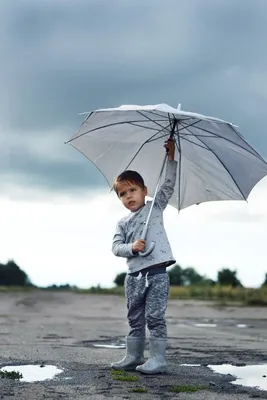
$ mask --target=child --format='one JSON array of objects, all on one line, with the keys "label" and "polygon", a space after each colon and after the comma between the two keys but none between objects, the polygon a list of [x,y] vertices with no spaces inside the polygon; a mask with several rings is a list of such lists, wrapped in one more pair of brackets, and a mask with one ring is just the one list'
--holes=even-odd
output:
[{"label": "child", "polygon": [[[116,178],[114,185],[114,189],[125,207],[132,212],[128,216],[124,217],[118,222],[113,240],[112,250],[115,255],[126,258],[129,269],[125,279],[125,290],[128,312],[127,316],[130,327],[130,331],[126,339],[126,355],[122,360],[111,365],[113,369],[128,370],[136,370],[149,374],[163,373],[167,371],[165,355],[167,340],[167,330],[165,320],[169,289],[169,277],[165,268],[175,263],[163,223],[163,213],[174,190],[176,175],[177,162],[174,161],[175,145],[173,140],[168,140],[164,146],[168,154],[165,180],[157,193],[149,224],[146,241],[140,239],[143,228],[152,202],[145,203],[145,198],[147,194],[147,189],[141,176],[136,171],[125,171]],[[144,356],[146,323],[150,333],[149,347],[150,357],[145,363]],[[153,252],[145,257],[140,256],[139,252],[144,252],[147,241],[148,246],[152,241],[156,242]]]}]

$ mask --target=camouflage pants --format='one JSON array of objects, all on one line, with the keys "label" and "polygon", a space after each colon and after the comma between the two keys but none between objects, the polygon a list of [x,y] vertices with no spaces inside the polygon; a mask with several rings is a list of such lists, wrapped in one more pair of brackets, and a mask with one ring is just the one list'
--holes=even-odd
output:
[{"label": "camouflage pants", "polygon": [[169,276],[167,272],[164,273],[148,276],[147,275],[148,287],[146,285],[146,277],[142,276],[140,279],[134,276],[127,275],[125,279],[125,292],[128,312],[127,316],[130,327],[131,328],[128,336],[141,337],[145,337],[146,324],[150,333],[150,337],[167,338],[167,329],[165,319],[165,314],[167,307],[169,288]]}]

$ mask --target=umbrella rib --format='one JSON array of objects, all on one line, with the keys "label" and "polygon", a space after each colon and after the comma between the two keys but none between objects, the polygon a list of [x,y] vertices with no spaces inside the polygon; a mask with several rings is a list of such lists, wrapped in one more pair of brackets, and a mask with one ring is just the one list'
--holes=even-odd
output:
[{"label": "umbrella rib", "polygon": [[[163,130],[164,130],[168,131],[167,130],[169,131],[165,133],[167,134],[164,134],[161,136],[151,139],[151,138],[146,141],[146,143],[151,143],[155,141],[159,140],[165,137],[169,136],[170,132],[168,129],[170,129],[170,123],[169,125],[165,127],[161,130],[158,130],[157,133],[159,133]],[[155,128],[151,128],[149,129],[153,129]],[[155,134],[154,136],[156,136]]]},{"label": "umbrella rib", "polygon": [[[225,140],[226,141],[233,144],[238,147],[246,151],[250,154],[253,155],[258,158],[262,159],[257,153],[250,151],[241,145],[236,143],[233,141],[229,139],[215,133],[203,128],[196,126],[194,126],[194,128],[210,134],[214,136],[213,137]],[[189,131],[192,135],[198,137],[202,135],[199,135],[195,134]],[[250,148],[252,147],[250,146],[249,146]],[[247,144],[246,141],[245,143]]]},{"label": "umbrella rib", "polygon": [[[181,121],[193,120],[192,119],[196,117],[189,116],[185,117],[184,114],[182,119],[181,119],[179,114],[177,114],[177,117],[173,112],[172,114],[174,119],[176,119],[180,122]],[[148,111],[144,110],[144,112],[148,112],[152,114],[157,116],[161,116],[162,118],[162,114],[159,114],[154,111]],[[166,113],[166,111],[162,111],[162,113]],[[169,112],[168,115],[170,114]]]},{"label": "umbrella rib", "polygon": [[[157,133],[146,141],[146,143],[153,143],[151,142],[156,141],[168,136],[169,136],[170,133],[169,128],[170,130],[170,125],[165,126],[167,127],[163,127],[163,129],[157,131]],[[161,136],[155,138],[155,136],[163,131],[165,131],[166,129],[166,134],[164,134]]]},{"label": "umbrella rib", "polygon": [[[70,145],[72,146],[77,150],[93,164],[102,175],[106,181],[109,187],[109,185],[110,185],[108,180],[106,176],[104,174],[94,162],[84,153],[78,148],[74,146],[71,143]],[[67,141],[66,143],[68,143]]]},{"label": "umbrella rib", "polygon": [[[206,145],[207,147],[217,159],[224,168],[232,180],[243,197],[245,201],[247,200],[243,192],[238,185],[235,179],[229,170],[224,163],[216,153],[207,145]],[[205,146],[205,142],[204,144],[201,139],[197,138],[202,142]]]},{"label": "umbrella rib", "polygon": [[181,123],[182,129],[179,130],[181,133],[181,130],[187,129],[188,127],[192,127],[199,123],[200,121],[201,123],[201,119],[200,119],[196,120],[197,121],[190,123],[192,124],[187,124],[185,127],[183,121],[185,120],[179,120],[180,125]]},{"label": "umbrella rib", "polygon": [[[181,201],[181,163],[182,159],[181,146],[181,142],[179,134],[179,129],[177,124],[177,128],[176,135],[174,135],[174,141],[176,145],[177,149],[179,153],[179,164],[178,187],[178,212],[180,211]],[[178,139],[178,143],[177,144],[176,138]]]},{"label": "umbrella rib", "polygon": [[[157,116],[162,117],[167,113],[164,111],[161,112],[164,113],[164,114],[158,114],[157,112],[153,111],[154,110],[148,111],[144,110],[144,112],[147,112],[151,114]],[[167,116],[166,116],[163,118],[167,119]]]},{"label": "umbrella rib", "polygon": [[[200,127],[196,126],[196,128],[206,132],[216,137],[221,138],[245,150],[251,154],[256,155],[265,163],[267,163],[266,162],[262,156],[250,145],[234,127],[231,123],[228,124],[238,137],[246,143],[252,151],[252,152],[249,151],[244,147],[239,144],[236,143],[215,133]],[[184,125],[184,121],[191,120],[195,118],[195,117],[188,116],[188,117],[181,119],[182,118],[177,118],[182,126],[182,129],[180,129],[179,134],[181,134],[181,130],[186,129],[189,127],[197,125],[198,123],[202,121],[202,119],[198,119],[194,122],[185,126]],[[144,110],[144,114],[139,111],[136,111],[146,118],[152,122],[154,123],[156,122],[146,116],[145,113],[148,112],[153,115],[160,117],[163,117],[163,115],[151,110],[152,111],[148,111]],[[173,119],[177,119],[176,118],[175,114],[173,114],[172,113]],[[198,137],[199,136],[191,133],[193,136],[197,136]],[[154,129],[152,128],[145,128],[148,129]],[[168,113],[168,116],[170,116],[170,113]],[[210,136],[205,136],[208,137]]]},{"label": "umbrella rib", "polygon": [[[209,138],[212,136],[210,135],[200,135],[192,133],[189,131],[189,133],[184,133],[180,134],[184,136],[183,137],[189,136],[188,137],[194,136],[195,137],[201,136],[203,138]],[[187,129],[186,127],[185,129]]]},{"label": "umbrella rib", "polygon": [[[156,125],[157,125],[163,130],[166,128],[157,122],[159,121],[154,121],[154,120],[150,118],[146,115],[139,111],[136,112],[138,113],[145,118],[148,118],[146,119]],[[166,121],[167,117],[166,119],[163,121]]]},{"label": "umbrella rib", "polygon": [[[153,143],[151,142],[156,141],[168,136],[169,137],[170,132],[168,131],[167,133],[161,136],[151,139],[150,141],[150,139],[146,142]],[[168,129],[170,127],[169,125]],[[158,133],[160,132],[159,130]]]},{"label": "umbrella rib", "polygon": [[86,120],[88,120],[91,116],[93,113],[93,111],[91,111],[85,119]]},{"label": "umbrella rib", "polygon": [[[130,161],[125,168],[126,171],[127,169],[139,153],[145,145],[146,144],[151,142],[155,140],[158,140],[162,137],[155,139],[152,140],[150,139],[157,135],[160,131],[158,131],[143,143],[142,144],[137,151]],[[165,129],[167,128],[162,128]]]},{"label": "umbrella rib", "polygon": [[232,129],[237,135],[240,139],[244,141],[253,151],[254,156],[255,155],[259,155],[258,156],[261,160],[262,161],[266,164],[267,164],[265,159],[259,154],[261,153],[258,153],[256,149],[254,149],[252,145],[249,144],[245,138],[243,138],[241,134],[236,130],[234,126],[230,124],[230,125]]},{"label": "umbrella rib", "polygon": [[199,143],[194,142],[183,136],[180,138],[184,141],[188,142],[192,144],[208,151],[210,151],[210,150],[202,141],[200,142],[204,145],[197,144]]},{"label": "umbrella rib", "polygon": [[[69,143],[76,139],[81,137],[85,135],[96,131],[101,129],[106,128],[113,126],[126,124],[130,124],[138,122],[144,122],[144,120],[139,120],[141,121],[123,121],[110,124],[100,126],[91,130],[86,131],[77,136],[72,137],[71,139],[66,142],[67,143]],[[84,121],[82,125],[83,125],[85,121]],[[161,126],[160,123],[159,126]]]},{"label": "umbrella rib", "polygon": [[138,125],[140,124],[130,122],[129,125],[135,126],[145,129],[149,130],[153,130],[156,131],[156,129],[159,133],[158,128],[155,128],[146,126]]}]

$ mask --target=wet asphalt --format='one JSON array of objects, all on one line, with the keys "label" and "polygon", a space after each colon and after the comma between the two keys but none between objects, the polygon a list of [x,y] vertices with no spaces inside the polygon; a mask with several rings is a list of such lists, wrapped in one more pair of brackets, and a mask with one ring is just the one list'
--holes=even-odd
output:
[{"label": "wet asphalt", "polygon": [[[169,338],[167,352],[168,374],[157,376],[142,375],[132,371],[129,376],[136,377],[136,381],[116,381],[111,373],[110,363],[120,359],[124,353],[123,347],[128,329],[125,313],[125,301],[123,297],[61,293],[34,292],[30,293],[18,293],[0,294],[0,366],[34,365],[41,368],[47,365],[52,365],[64,370],[53,379],[30,383],[0,379],[0,398],[7,399],[118,399],[135,399],[140,397],[145,400],[160,399],[236,399],[267,398],[267,391],[230,383],[237,379],[231,375],[215,373],[208,366],[226,364],[241,366],[260,364],[267,365],[267,315],[266,308],[252,308],[231,306],[223,307],[207,302],[171,300],[168,307],[167,320]],[[259,378],[264,382],[263,376],[267,375],[265,366],[259,372]],[[187,392],[175,393],[171,390],[182,386]],[[146,393],[133,392],[141,387]],[[187,390],[200,389],[192,393]]]}]

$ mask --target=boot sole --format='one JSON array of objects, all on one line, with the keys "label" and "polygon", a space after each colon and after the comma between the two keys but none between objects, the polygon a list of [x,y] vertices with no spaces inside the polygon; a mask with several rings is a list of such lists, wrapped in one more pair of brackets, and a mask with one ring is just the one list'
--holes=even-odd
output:
[{"label": "boot sole", "polygon": [[167,374],[168,370],[167,372],[167,369],[157,370],[159,371],[155,370],[157,371],[146,371],[135,368],[137,369],[135,370],[143,374],[150,375],[163,374]]},{"label": "boot sole", "polygon": [[111,368],[115,370],[131,371],[135,371],[137,367],[143,364],[144,364],[145,360],[141,360],[140,363],[131,364],[127,366],[123,366],[113,365],[112,363]]}]

